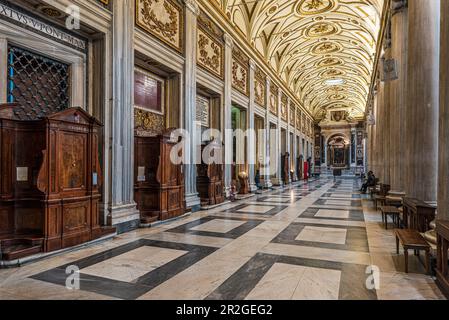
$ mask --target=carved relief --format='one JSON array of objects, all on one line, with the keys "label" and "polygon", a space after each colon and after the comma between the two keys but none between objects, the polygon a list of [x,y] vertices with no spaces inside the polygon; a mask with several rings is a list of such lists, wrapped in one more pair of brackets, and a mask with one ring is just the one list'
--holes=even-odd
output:
[{"label": "carved relief", "polygon": [[296,109],[296,105],[293,103],[291,103],[290,106],[290,117],[289,115],[290,124],[291,126],[295,126],[295,119]]},{"label": "carved relief", "polygon": [[233,87],[244,94],[248,96],[248,84],[249,76],[248,78],[249,72],[249,59],[243,53],[243,52],[236,47],[233,47],[233,51],[232,74],[232,83]]},{"label": "carved relief", "polygon": [[197,64],[221,79],[223,79],[224,71],[224,54],[223,33],[216,24],[215,24],[208,18],[204,12],[201,12],[198,18],[198,33],[197,56]]},{"label": "carved relief", "polygon": [[279,88],[277,87],[273,84],[271,84],[270,89],[270,99],[269,104],[270,112],[275,115],[278,115],[278,100]]},{"label": "carved relief", "polygon": [[182,53],[183,47],[182,39],[183,31],[183,9],[173,0],[136,0],[136,24],[159,39],[178,51]]},{"label": "carved relief", "polygon": [[220,78],[223,78],[223,46],[219,43],[213,39],[200,29],[198,31],[197,61],[198,65],[204,68]]},{"label": "carved relief", "polygon": [[266,75],[258,68],[256,68],[255,73],[255,80],[254,84],[255,88],[254,87],[255,93],[255,102],[261,106],[265,107],[266,93]]},{"label": "carved relief", "polygon": [[302,114],[302,124],[301,122],[302,132],[304,134],[306,134],[306,118],[305,114]]},{"label": "carved relief", "polygon": [[301,130],[301,112],[298,108],[296,111],[296,128],[297,130]]},{"label": "carved relief", "polygon": [[165,128],[165,121],[164,116],[147,111],[138,108],[134,108],[135,126],[135,131],[138,136],[155,136],[160,135],[164,132]]},{"label": "carved relief", "polygon": [[281,118],[282,120],[287,122],[288,120],[288,100],[287,96],[283,93],[282,92],[281,101]]}]

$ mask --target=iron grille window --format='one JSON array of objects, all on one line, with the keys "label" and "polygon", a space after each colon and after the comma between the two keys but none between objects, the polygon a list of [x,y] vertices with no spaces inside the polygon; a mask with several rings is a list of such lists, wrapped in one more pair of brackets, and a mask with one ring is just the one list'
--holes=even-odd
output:
[{"label": "iron grille window", "polygon": [[29,118],[37,118],[57,112],[67,108],[69,105],[69,65],[54,60],[32,52],[25,49],[13,46],[8,46],[8,82],[7,95],[9,103],[18,103],[27,110]]}]

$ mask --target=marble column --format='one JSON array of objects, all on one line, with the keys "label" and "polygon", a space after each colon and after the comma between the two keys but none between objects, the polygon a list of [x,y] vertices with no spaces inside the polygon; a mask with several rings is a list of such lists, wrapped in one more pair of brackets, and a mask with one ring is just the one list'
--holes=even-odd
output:
[{"label": "marble column", "polygon": [[223,112],[225,136],[224,144],[225,143],[224,155],[225,160],[224,171],[224,182],[226,194],[226,198],[230,196],[230,192],[232,180],[232,172],[233,150],[232,120],[232,55],[233,41],[231,36],[227,34],[224,35],[225,45],[224,80],[224,108]]},{"label": "marble column", "polygon": [[408,27],[407,96],[405,147],[407,151],[407,175],[406,192],[409,196],[418,198],[425,201],[435,201],[437,197],[437,187],[438,121],[439,99],[439,56],[440,0],[408,0],[408,7]]},{"label": "marble column", "polygon": [[379,182],[384,183],[383,160],[383,136],[384,110],[383,111],[384,103],[384,82],[379,82],[377,94],[376,99],[377,103],[376,114],[376,120],[377,118],[376,125],[375,138],[376,142],[375,149],[375,157],[376,159],[375,164],[375,169],[374,173],[379,180]]},{"label": "marble column", "polygon": [[282,90],[279,89],[278,94],[278,108],[277,113],[278,111],[277,120],[276,142],[276,175],[274,184],[278,186],[283,186],[282,175],[282,140],[281,133],[282,135],[281,120],[281,110],[282,94]]},{"label": "marble column", "polygon": [[200,203],[196,186],[196,168],[197,158],[201,153],[197,146],[199,144],[197,136],[195,132],[196,127],[195,123],[196,119],[196,97],[197,91],[196,68],[197,32],[197,17],[200,12],[198,5],[195,0],[184,0],[186,6],[185,19],[186,36],[185,37],[185,47],[186,57],[184,71],[184,129],[189,133],[190,141],[190,145],[184,150],[186,158],[188,162],[184,167],[185,191],[186,207],[194,211],[199,209]]},{"label": "marble column", "polygon": [[448,59],[449,55],[449,1],[442,0],[441,3],[441,39],[440,43],[441,47],[440,58],[440,95],[439,118],[439,160],[438,183],[438,220],[444,220],[449,221],[449,63]]},{"label": "marble column", "polygon": [[[289,97],[287,100],[287,119],[286,138],[286,152],[290,153],[289,154],[288,171],[288,173],[290,173],[291,168],[291,158],[293,155],[291,152],[291,147],[290,132],[291,134],[290,127],[290,116],[289,118],[290,110],[290,104],[291,102]],[[289,174],[287,178],[287,180],[290,184],[291,182],[291,178],[290,174]]]},{"label": "marble column", "polygon": [[[382,183],[391,185],[390,176],[390,169],[391,165],[390,161],[391,157],[390,142],[390,133],[391,123],[394,117],[391,112],[390,99],[390,94],[391,90],[392,80],[386,78],[384,81],[383,90],[382,121],[382,145],[383,147],[381,152],[382,162],[382,170],[383,174]],[[390,28],[390,24],[388,24],[386,34],[386,38],[384,41],[384,57],[383,64],[384,64],[391,59],[391,45]]]},{"label": "marble column", "polygon": [[271,83],[269,78],[267,77],[266,81],[265,102],[265,137],[266,141],[265,146],[266,146],[265,151],[266,167],[266,171],[264,175],[264,188],[271,188],[273,185],[271,179],[271,171],[270,169],[271,167],[270,163],[274,160],[270,158],[270,150],[271,146],[270,145],[271,140],[270,123],[270,119],[269,121],[270,115],[269,107],[270,95],[270,91]]},{"label": "marble column", "polygon": [[390,130],[390,153],[391,159],[390,174],[391,190],[402,191],[406,190],[404,182],[406,165],[405,161],[406,157],[406,153],[404,141],[405,135],[405,111],[407,107],[407,52],[408,40],[407,36],[408,28],[408,13],[406,0],[393,0],[392,5],[391,30],[391,58],[394,59],[396,64],[397,78],[391,82],[390,99],[390,107],[391,109],[390,116],[392,120]]},{"label": "marble column", "polygon": [[134,97],[134,16],[134,2],[130,0],[113,1],[113,50],[112,54],[113,64],[113,91],[111,119],[112,127],[110,140],[112,139],[110,191],[108,223],[117,227],[118,232],[123,232],[138,227],[140,216],[134,201],[134,183],[133,179],[134,173],[134,115],[133,111]]},{"label": "marble column", "polygon": [[248,122],[247,149],[248,169],[249,173],[249,177],[250,191],[255,192],[257,188],[255,181],[255,165],[256,157],[255,159],[256,147],[256,132],[254,131],[255,127],[255,117],[254,113],[255,105],[255,69],[256,65],[254,61],[250,59],[249,82],[249,93],[248,118]]}]

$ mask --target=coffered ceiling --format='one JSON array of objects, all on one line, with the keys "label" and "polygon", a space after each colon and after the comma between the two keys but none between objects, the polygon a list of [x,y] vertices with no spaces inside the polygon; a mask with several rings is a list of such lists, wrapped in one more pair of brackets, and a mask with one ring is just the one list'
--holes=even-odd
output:
[{"label": "coffered ceiling", "polygon": [[373,69],[384,0],[220,0],[211,0],[217,2],[234,26],[296,94],[317,119],[322,118],[328,109],[347,110],[353,118],[363,117]]}]

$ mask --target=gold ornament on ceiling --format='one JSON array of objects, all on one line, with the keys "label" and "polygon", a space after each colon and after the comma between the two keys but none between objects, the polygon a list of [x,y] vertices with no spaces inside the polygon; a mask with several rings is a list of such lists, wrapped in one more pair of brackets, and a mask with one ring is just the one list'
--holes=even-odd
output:
[{"label": "gold ornament on ceiling", "polygon": [[329,42],[325,42],[317,45],[312,49],[312,53],[317,54],[321,54],[319,55],[333,53],[341,51],[341,46],[336,43]]},{"label": "gold ornament on ceiling", "polygon": [[310,38],[332,35],[338,33],[338,31],[337,27],[329,23],[321,22],[320,22],[313,25],[306,30],[306,36]]},{"label": "gold ornament on ceiling", "polygon": [[[267,63],[268,67],[280,76],[272,79],[271,84],[283,82],[305,107],[318,118],[322,112],[330,107],[328,98],[331,93],[326,91],[337,85],[341,87],[339,93],[349,98],[352,93],[351,101],[342,101],[347,106],[358,111],[357,117],[363,117],[369,87],[374,64],[373,57],[376,52],[382,23],[384,0],[227,0],[222,2],[233,26]],[[324,79],[319,76],[329,67],[343,72],[345,74],[328,73]]]},{"label": "gold ornament on ceiling", "polygon": [[325,67],[339,65],[343,64],[343,63],[340,59],[334,58],[325,58],[321,60],[320,60],[318,64],[319,67]]},{"label": "gold ornament on ceiling", "polygon": [[299,14],[304,15],[312,15],[319,14],[332,10],[335,6],[335,5],[334,1],[330,0],[302,0],[299,4],[298,6],[298,10]]},{"label": "gold ornament on ceiling", "polygon": [[330,69],[321,73],[320,77],[326,79],[333,78],[344,75],[344,72],[340,70],[336,69]]}]

